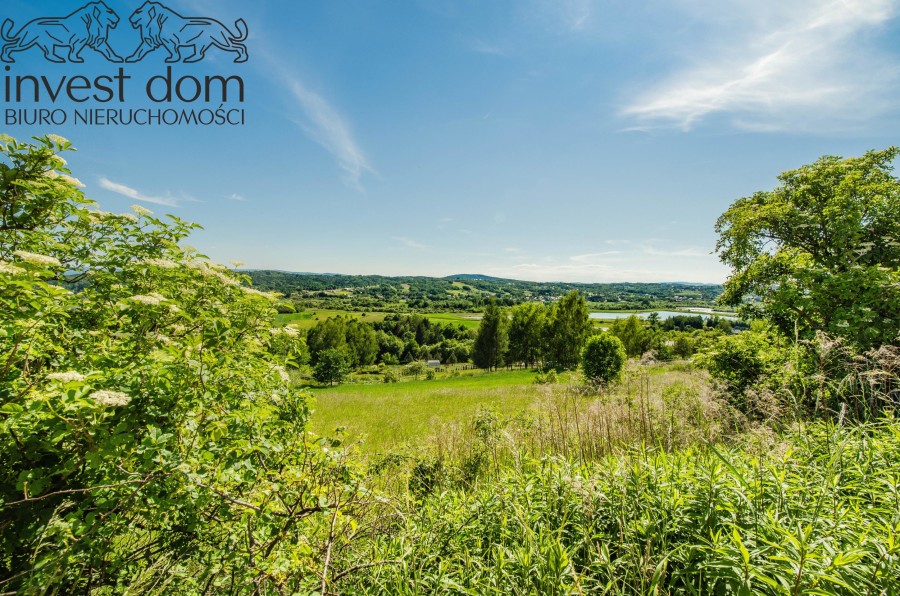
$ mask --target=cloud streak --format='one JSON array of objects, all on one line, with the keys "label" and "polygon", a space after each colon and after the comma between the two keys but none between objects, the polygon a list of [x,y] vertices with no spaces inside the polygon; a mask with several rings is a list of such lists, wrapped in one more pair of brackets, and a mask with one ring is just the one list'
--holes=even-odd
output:
[{"label": "cloud streak", "polygon": [[177,207],[178,203],[173,199],[169,197],[159,197],[146,195],[131,187],[110,180],[102,176],[98,181],[101,188],[128,198],[134,200],[149,203],[172,207]]},{"label": "cloud streak", "polygon": [[411,248],[420,249],[424,249],[428,247],[414,240],[404,237],[397,236],[392,239],[401,243],[407,247]]},{"label": "cloud streak", "polygon": [[343,171],[345,184],[355,189],[363,191],[361,180],[364,173],[375,173],[364,153],[354,138],[349,126],[341,114],[322,96],[309,89],[297,78],[283,74],[285,84],[304,115],[304,119],[298,123],[310,138],[332,154]]},{"label": "cloud streak", "polygon": [[896,2],[889,0],[784,0],[767,4],[748,0],[681,0],[691,17],[702,22],[711,37],[690,50],[688,64],[632,100],[621,113],[635,120],[637,130],[673,126],[687,131],[702,121],[716,115],[726,115],[737,128],[749,130],[820,130],[824,127],[853,128],[870,121],[892,108],[892,98],[898,88],[898,62],[896,57],[875,49],[870,36],[897,14]]}]

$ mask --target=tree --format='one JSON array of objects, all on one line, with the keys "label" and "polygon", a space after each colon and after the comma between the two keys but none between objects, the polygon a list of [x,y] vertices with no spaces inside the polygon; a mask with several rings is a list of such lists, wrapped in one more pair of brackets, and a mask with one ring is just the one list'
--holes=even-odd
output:
[{"label": "tree", "polygon": [[317,365],[320,354],[325,351],[337,349],[347,351],[347,319],[341,316],[327,318],[319,322],[307,332],[307,345],[310,352],[312,365]]},{"label": "tree", "polygon": [[341,315],[323,320],[309,331],[307,341],[313,365],[317,364],[320,355],[324,350],[335,349],[343,351],[348,358],[348,362],[351,367],[369,366],[375,362],[379,349],[378,339],[374,329],[371,325]]},{"label": "tree", "polygon": [[574,368],[578,365],[582,348],[587,337],[591,330],[591,324],[585,299],[577,290],[573,290],[550,307],[544,334],[544,344],[545,360],[550,362],[553,366],[561,368]]},{"label": "tree", "polygon": [[[814,163],[779,175],[779,187],[737,200],[717,221],[719,259],[733,269],[721,300],[727,305],[742,306],[746,313],[768,319],[789,337],[812,338],[817,330],[846,339],[861,349],[896,342],[900,331],[900,182],[892,173],[892,164],[900,150],[894,146],[882,151],[871,151],[858,158],[823,157]],[[744,304],[750,297],[759,297],[759,305]]]},{"label": "tree", "polygon": [[502,365],[508,348],[508,319],[506,314],[498,305],[496,301],[492,299],[488,303],[479,326],[473,349],[472,358],[477,366],[484,369],[493,370]]},{"label": "tree", "polygon": [[379,346],[375,330],[371,325],[355,320],[351,320],[347,322],[346,331],[346,339],[347,351],[351,360],[350,365],[356,367],[368,366],[375,363],[378,353]]},{"label": "tree", "polygon": [[594,382],[608,383],[617,380],[621,377],[627,358],[624,345],[617,337],[608,333],[602,333],[589,338],[581,354],[581,365],[586,378]]},{"label": "tree", "polygon": [[624,319],[618,319],[611,324],[608,331],[619,338],[624,345],[627,355],[634,358],[642,356],[650,347],[652,339],[652,333],[647,329],[636,315],[632,315]]},{"label": "tree", "polygon": [[313,375],[314,379],[321,383],[327,383],[332,386],[336,383],[342,382],[350,372],[351,368],[350,362],[348,357],[342,350],[336,349],[328,349],[319,353],[318,361],[314,368]]},{"label": "tree", "polygon": [[534,365],[540,357],[543,333],[546,322],[546,309],[542,304],[530,302],[518,305],[512,308],[509,332],[509,361],[514,362],[522,362],[528,365]]}]

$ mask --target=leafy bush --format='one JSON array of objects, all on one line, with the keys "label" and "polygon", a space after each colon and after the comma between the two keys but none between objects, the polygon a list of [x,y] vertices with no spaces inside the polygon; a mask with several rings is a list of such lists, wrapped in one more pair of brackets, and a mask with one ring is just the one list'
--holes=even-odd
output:
[{"label": "leafy bush", "polygon": [[543,385],[555,384],[558,383],[558,373],[554,370],[551,369],[545,373],[538,373],[535,377],[533,382],[536,384]]},{"label": "leafy bush", "polygon": [[247,280],[180,244],[196,226],[174,217],[159,219],[141,206],[124,215],[101,212],[83,196],[59,154],[72,148],[68,141],[51,135],[28,144],[2,136],[0,170],[0,521],[0,592],[74,594],[102,590],[191,594],[245,591],[250,585],[261,591],[304,592],[320,588],[325,550],[350,527],[345,502],[359,498],[359,478],[338,450],[324,451],[303,432],[310,414],[305,396],[291,389],[284,366],[297,356],[274,346],[284,338],[275,332],[273,298],[244,286]]},{"label": "leafy bush", "polygon": [[623,373],[627,357],[624,345],[620,339],[608,333],[602,333],[590,337],[582,351],[581,358],[582,369],[587,379],[593,382],[608,383],[619,379]]},{"label": "leafy bush", "polygon": [[755,417],[770,417],[772,408],[777,410],[786,404],[773,403],[764,396],[783,402],[792,384],[799,380],[799,352],[789,347],[783,337],[763,323],[755,322],[750,331],[731,336],[722,336],[713,344],[696,355],[694,361],[709,371],[712,377],[720,383],[732,406],[743,413]]}]

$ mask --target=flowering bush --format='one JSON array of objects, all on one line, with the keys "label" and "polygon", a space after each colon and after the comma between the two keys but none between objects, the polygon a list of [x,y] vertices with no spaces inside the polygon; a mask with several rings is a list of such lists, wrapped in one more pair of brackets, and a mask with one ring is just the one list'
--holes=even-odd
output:
[{"label": "flowering bush", "polygon": [[72,149],[67,140],[52,135],[24,144],[4,136],[0,141],[0,301],[0,593],[84,593],[103,587],[119,592],[212,593],[274,590],[289,593],[324,587],[352,521],[344,513],[361,495],[358,477],[334,443],[314,439],[304,432],[309,413],[305,396],[292,390],[285,369],[306,355],[290,333],[273,332],[274,298],[246,287],[247,280],[180,244],[196,226],[171,216],[163,221],[141,206],[125,215],[100,212],[83,195],[59,154]]}]

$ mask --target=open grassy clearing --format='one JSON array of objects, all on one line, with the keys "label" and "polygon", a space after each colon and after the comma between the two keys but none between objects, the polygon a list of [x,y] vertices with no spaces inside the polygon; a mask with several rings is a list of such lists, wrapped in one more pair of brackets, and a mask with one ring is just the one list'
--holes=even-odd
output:
[{"label": "open grassy clearing", "polygon": [[337,427],[345,427],[349,440],[366,439],[360,450],[369,453],[378,453],[407,442],[426,438],[443,424],[461,421],[472,416],[482,407],[492,407],[500,415],[513,415],[526,410],[548,393],[548,388],[533,384],[535,373],[528,371],[485,373],[433,380],[410,381],[392,384],[355,384],[312,390],[315,400],[311,429],[318,434],[331,434]]},{"label": "open grassy clearing", "polygon": [[[539,385],[533,383],[536,375],[533,371],[504,371],[489,373],[479,371],[475,374],[390,384],[353,384],[310,390],[315,399],[311,430],[317,434],[330,435],[339,427],[345,427],[349,441],[365,439],[360,449],[368,454],[380,453],[407,443],[423,444],[431,437],[446,430],[446,426],[470,422],[482,408],[491,408],[499,418],[514,417],[571,397],[573,375],[561,375],[559,384]],[[658,395],[667,387],[676,384],[705,385],[705,378],[681,365],[649,367],[643,377],[647,393]],[[613,390],[614,395],[635,393],[638,381],[628,381]],[[597,397],[589,397],[587,401],[596,401]]]}]

